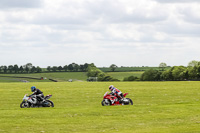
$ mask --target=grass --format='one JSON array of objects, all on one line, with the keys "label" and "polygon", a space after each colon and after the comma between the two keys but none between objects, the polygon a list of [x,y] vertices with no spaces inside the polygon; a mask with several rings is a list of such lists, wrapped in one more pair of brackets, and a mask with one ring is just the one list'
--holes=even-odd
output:
[{"label": "grass", "polygon": [[[147,67],[118,67],[114,70],[117,72],[123,72],[138,71],[145,71],[151,69],[157,70],[161,70],[161,68],[157,67],[149,67],[145,66]],[[107,67],[100,67],[98,68],[104,72],[111,72],[112,71],[111,68]],[[165,70],[167,70],[171,68],[172,67],[166,67]]]},{"label": "grass", "polygon": [[[48,79],[53,79],[58,81],[59,82],[66,82],[70,79],[73,79],[73,81],[87,81],[87,76],[85,72],[53,72],[49,73],[42,73],[24,74],[0,74],[0,78],[0,82],[19,82],[23,80],[28,80],[30,82],[52,82]],[[138,77],[139,78],[143,72],[144,71],[139,71],[137,72],[105,72],[109,75],[113,77],[122,81],[125,77],[134,76]],[[40,79],[42,77],[46,77],[47,79],[48,80],[38,80],[34,79],[20,78],[13,78],[16,77],[31,77]],[[2,76],[8,76],[6,77],[1,77]]]},{"label": "grass", "polygon": [[138,72],[107,72],[105,73],[115,78],[121,80],[119,81],[124,81],[122,80],[126,77],[133,76],[140,78],[141,76],[144,72],[142,71]]},{"label": "grass", "polygon": [[[74,81],[86,81],[87,77],[85,72],[52,72],[50,73],[41,73],[25,74],[0,74],[0,78],[0,82],[18,82],[22,80],[27,80],[31,82],[51,82],[48,79],[52,79],[56,80],[60,82],[65,82],[69,80],[70,79],[72,79]],[[13,76],[20,77],[28,77],[37,78],[46,77],[47,79],[48,80],[39,80],[23,78],[13,78]],[[11,76],[9,77],[1,77],[2,76]]]},{"label": "grass", "polygon": [[[168,133],[170,132],[175,133],[196,133],[200,131],[200,100],[200,94],[199,90],[200,82],[94,82],[71,82],[73,83],[65,82],[39,82],[33,83],[0,83],[0,94],[1,92],[0,101],[0,132],[5,133],[23,133],[28,132],[32,133],[39,132],[37,133],[79,132],[88,133],[101,132],[112,133],[110,132],[137,133],[153,133],[157,132]],[[19,106],[25,93],[29,93],[31,85],[34,85],[42,90],[46,96],[46,94],[53,94],[52,100],[55,104],[55,108],[35,108],[21,109]],[[110,84],[112,84],[123,92],[129,92],[127,96],[133,100],[134,104],[133,106],[115,106],[105,107],[101,106],[103,94],[107,91]]]}]

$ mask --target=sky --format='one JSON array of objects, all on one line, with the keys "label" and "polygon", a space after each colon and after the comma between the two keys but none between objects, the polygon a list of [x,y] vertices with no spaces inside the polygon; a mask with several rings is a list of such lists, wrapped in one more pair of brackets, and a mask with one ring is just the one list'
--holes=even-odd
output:
[{"label": "sky", "polygon": [[0,0],[0,65],[24,65],[31,62],[34,66],[46,67],[49,66],[62,66],[74,63],[80,64],[89,63],[93,63],[99,67],[108,67],[112,64],[119,66],[158,66],[162,61],[169,66],[177,66],[182,65],[187,66],[190,61],[195,60],[200,61],[200,0],[33,0],[29,1],[25,0]]}]

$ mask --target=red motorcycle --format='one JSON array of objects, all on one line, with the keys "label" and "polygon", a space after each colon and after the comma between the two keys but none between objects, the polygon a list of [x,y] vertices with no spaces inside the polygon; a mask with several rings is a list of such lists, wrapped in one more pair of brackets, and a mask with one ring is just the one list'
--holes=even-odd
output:
[{"label": "red motorcycle", "polygon": [[133,101],[129,98],[125,98],[128,93],[123,94],[124,98],[121,100],[119,100],[115,95],[114,97],[111,93],[107,92],[104,94],[103,101],[101,102],[102,106],[106,106],[117,105],[133,105]]}]

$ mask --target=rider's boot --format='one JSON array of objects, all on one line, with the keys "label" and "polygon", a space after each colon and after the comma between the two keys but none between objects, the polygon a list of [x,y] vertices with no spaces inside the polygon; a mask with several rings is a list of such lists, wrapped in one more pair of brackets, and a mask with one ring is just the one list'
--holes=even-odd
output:
[{"label": "rider's boot", "polygon": [[111,100],[111,104],[114,104],[114,100]]},{"label": "rider's boot", "polygon": [[119,103],[122,104],[123,102],[123,98],[121,96],[119,99]]}]

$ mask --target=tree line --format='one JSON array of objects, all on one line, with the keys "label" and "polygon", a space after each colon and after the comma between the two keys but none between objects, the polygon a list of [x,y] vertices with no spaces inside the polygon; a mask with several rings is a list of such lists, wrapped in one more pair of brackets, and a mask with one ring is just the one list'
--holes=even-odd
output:
[{"label": "tree line", "polygon": [[70,63],[72,64],[61,66],[48,66],[47,69],[48,72],[63,72],[61,71],[70,72],[86,72],[88,67],[90,64],[86,63],[82,65],[81,65],[74,63]]},{"label": "tree line", "polygon": [[151,69],[144,72],[141,76],[140,80],[143,81],[176,81],[193,80],[200,80],[200,61],[193,61],[189,62],[187,67],[183,66],[174,66],[172,67],[168,70],[164,71],[160,71]]},{"label": "tree line", "polygon": [[[160,66],[161,70],[150,69],[145,71],[140,77],[131,76],[127,77],[124,78],[124,81],[173,81],[194,80],[200,80],[200,61],[193,61],[189,62],[187,67],[183,66],[176,66],[170,67],[170,69],[165,70],[166,66],[167,67],[166,63],[160,63],[159,68]],[[75,63],[72,63],[68,65],[60,66],[49,66],[45,69],[43,69],[38,66],[37,67],[32,65],[32,63],[27,63],[26,65],[18,66],[19,65],[0,66],[0,73],[31,73],[52,72],[87,72],[87,76],[90,77],[97,77],[99,82],[100,81],[118,81],[120,80],[116,79],[109,75],[105,73],[95,66],[94,63],[88,64],[89,63],[82,64],[84,65],[79,65]],[[110,68],[113,72],[117,67],[114,63],[110,67]]]},{"label": "tree line", "polygon": [[0,67],[0,73],[41,73],[42,71],[42,70],[38,65],[37,67],[32,65],[32,63],[28,63],[25,65],[18,66],[17,64],[13,65],[5,66],[7,65],[1,66]]},{"label": "tree line", "polygon": [[37,66],[38,67],[33,66],[32,63],[27,63],[26,65],[20,66],[16,65],[2,66],[0,68],[0,73],[40,73],[45,71],[46,72],[87,72],[87,76],[90,77],[97,77],[98,79],[98,81],[120,81],[106,74],[95,66],[94,63],[88,64],[89,63],[82,64],[84,65],[79,65],[75,63],[72,63],[68,65],[60,66],[49,66],[45,69],[47,70],[41,69],[41,68]]},{"label": "tree line", "polygon": [[38,66],[37,67],[32,65],[32,63],[27,63],[27,64],[19,66],[17,64],[13,65],[5,66],[7,65],[0,66],[0,73],[17,73],[15,74],[20,73],[34,73],[51,72],[86,72],[88,67],[91,64],[86,63],[82,65],[79,65],[75,63],[72,63],[68,65],[60,66],[49,66],[45,69],[43,69]]}]

